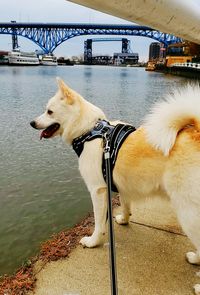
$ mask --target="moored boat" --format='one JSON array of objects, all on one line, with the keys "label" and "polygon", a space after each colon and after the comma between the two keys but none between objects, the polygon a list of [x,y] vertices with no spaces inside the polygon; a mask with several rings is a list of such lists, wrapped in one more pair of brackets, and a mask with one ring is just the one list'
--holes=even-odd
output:
[{"label": "moored boat", "polygon": [[34,66],[35,65],[39,65],[39,60],[35,53],[23,52],[18,49],[16,49],[8,53],[8,63],[11,65],[30,65]]},{"label": "moored boat", "polygon": [[44,55],[43,55],[40,61],[41,66],[42,65],[49,66],[55,66],[59,63],[57,63],[57,59],[56,56],[55,56],[51,54],[46,54]]},{"label": "moored boat", "polygon": [[0,65],[7,65],[8,63],[8,52],[6,51],[0,51]]}]

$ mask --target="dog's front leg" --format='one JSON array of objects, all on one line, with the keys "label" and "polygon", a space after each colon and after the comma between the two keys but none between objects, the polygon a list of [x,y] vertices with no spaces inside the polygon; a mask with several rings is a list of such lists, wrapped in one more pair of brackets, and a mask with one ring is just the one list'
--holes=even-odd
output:
[{"label": "dog's front leg", "polygon": [[107,189],[105,188],[98,188],[100,189],[95,189],[91,194],[92,201],[93,205],[95,224],[95,228],[93,233],[92,236],[88,237],[83,237],[80,241],[80,242],[83,246],[90,247],[95,247],[101,244],[103,240],[103,237],[105,233],[106,220],[107,212],[107,198],[106,200],[107,193]]}]

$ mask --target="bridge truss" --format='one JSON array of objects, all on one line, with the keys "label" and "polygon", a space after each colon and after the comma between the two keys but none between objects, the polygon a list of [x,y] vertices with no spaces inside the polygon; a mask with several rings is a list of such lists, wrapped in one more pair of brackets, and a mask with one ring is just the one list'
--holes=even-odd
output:
[{"label": "bridge truss", "polygon": [[54,23],[16,23],[12,22],[10,23],[0,23],[0,34],[8,34],[22,36],[34,42],[46,53],[51,53],[62,43],[74,37],[86,35],[114,35],[135,36],[139,36],[151,38],[160,42],[164,44],[166,47],[171,44],[181,42],[181,39],[170,34],[164,33],[150,28],[145,26],[127,25],[121,25],[99,24],[86,24],[64,23],[60,24]]}]

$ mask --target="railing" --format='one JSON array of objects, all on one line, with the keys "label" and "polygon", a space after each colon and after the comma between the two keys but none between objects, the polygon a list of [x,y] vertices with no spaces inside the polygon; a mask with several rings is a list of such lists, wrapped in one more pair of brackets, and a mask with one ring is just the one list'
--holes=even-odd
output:
[{"label": "railing", "polygon": [[191,68],[195,69],[200,70],[200,63],[184,62],[186,63],[175,63],[170,65],[169,67],[180,67],[184,68],[183,67],[187,68]]}]

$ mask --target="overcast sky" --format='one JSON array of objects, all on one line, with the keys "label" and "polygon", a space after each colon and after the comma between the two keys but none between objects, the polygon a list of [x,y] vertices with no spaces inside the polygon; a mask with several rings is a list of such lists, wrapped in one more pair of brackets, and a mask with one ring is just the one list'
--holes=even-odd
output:
[{"label": "overcast sky", "polygon": [[[55,22],[62,23],[66,22],[75,23],[93,23],[124,24],[131,23],[124,20],[105,14],[96,11],[64,0],[36,0],[32,1],[22,0],[0,0],[1,7],[0,10],[0,22],[8,22],[15,19],[18,22]],[[87,36],[82,37],[75,37],[61,44],[54,52],[58,56],[69,56],[83,54],[84,42],[87,38]],[[143,37],[135,37],[127,36],[127,38],[131,40],[131,47],[133,52],[138,52],[140,57],[140,61],[147,60],[148,56],[149,44],[155,40]],[[121,52],[121,42],[109,42],[99,43],[93,43],[93,53],[96,54],[100,53],[103,54],[113,54],[113,52]],[[23,37],[19,37],[18,40],[22,50],[31,50],[39,49],[35,43]],[[11,35],[0,35],[0,50],[11,50]]]}]

